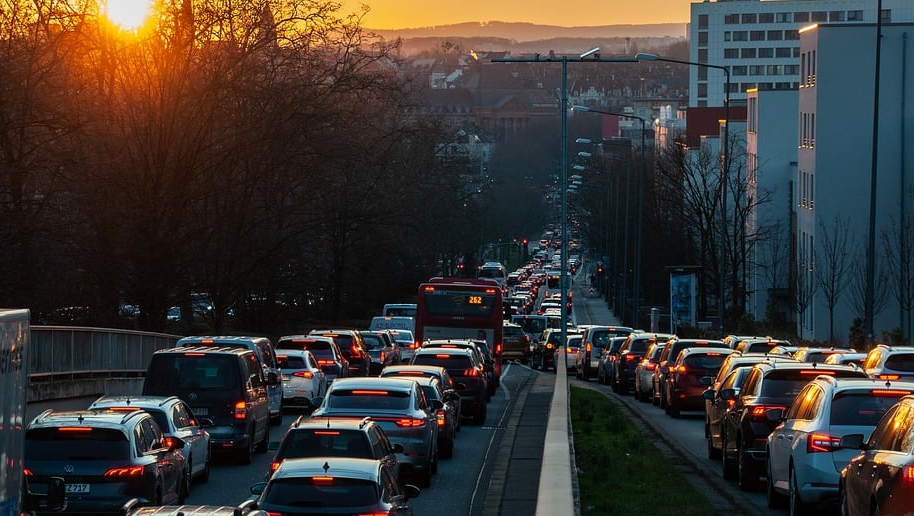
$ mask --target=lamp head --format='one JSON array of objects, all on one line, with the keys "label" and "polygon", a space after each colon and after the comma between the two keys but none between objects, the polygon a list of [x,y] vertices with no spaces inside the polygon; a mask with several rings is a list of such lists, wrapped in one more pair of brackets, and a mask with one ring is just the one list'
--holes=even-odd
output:
[{"label": "lamp head", "polygon": [[577,153],[579,157],[588,158],[592,156],[591,152],[581,151]]},{"label": "lamp head", "polygon": [[658,59],[658,56],[654,54],[644,53],[637,53],[635,57],[635,59],[640,61],[643,60],[653,61]]},{"label": "lamp head", "polygon": [[586,112],[591,110],[587,107],[582,105],[573,105],[571,109],[573,110],[571,111],[579,111]]},{"label": "lamp head", "polygon": [[599,53],[600,49],[599,47],[596,47],[585,52],[580,55],[580,59],[584,59],[591,56],[595,59],[598,60],[600,55]]},{"label": "lamp head", "polygon": [[593,143],[591,139],[583,138],[577,138],[575,141],[575,143],[582,144],[591,144]]}]

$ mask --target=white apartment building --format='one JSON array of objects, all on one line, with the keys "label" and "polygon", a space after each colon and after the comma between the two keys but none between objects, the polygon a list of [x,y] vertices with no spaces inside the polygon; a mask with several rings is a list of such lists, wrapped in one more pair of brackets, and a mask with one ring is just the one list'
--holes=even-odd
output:
[{"label": "white apartment building", "polygon": [[[720,0],[692,3],[689,29],[690,47],[689,61],[727,67],[730,74],[730,101],[743,102],[748,90],[793,89],[799,85],[800,28],[817,23],[857,25],[876,22],[876,0]],[[719,106],[724,104],[726,77],[722,70],[691,65],[689,84],[690,107]],[[914,0],[882,0],[883,22],[914,22]]]},{"label": "white apartment building", "polygon": [[[878,115],[876,166],[875,262],[877,302],[873,333],[878,341],[884,332],[900,327],[909,335],[908,312],[902,310],[895,293],[901,281],[897,266],[898,242],[914,237],[914,180],[910,158],[914,128],[914,51],[907,35],[914,35],[914,23],[884,24],[882,31],[878,106],[874,113],[875,87],[875,24],[818,25],[802,30],[800,42],[801,79],[798,94],[798,111],[795,116],[797,169],[795,195],[797,288],[815,284],[816,274],[828,274],[830,257],[844,253],[859,265],[842,279],[843,290],[834,309],[834,330],[837,342],[845,342],[853,319],[861,317],[866,280],[865,267],[869,239],[870,197],[873,166],[874,120]],[[798,314],[798,330],[802,338],[826,341],[829,337],[828,289],[812,288],[807,310]],[[838,254],[828,250],[827,241],[843,241]],[[908,256],[908,267],[914,266],[914,257]],[[802,2],[806,4],[833,4],[826,2]]]}]

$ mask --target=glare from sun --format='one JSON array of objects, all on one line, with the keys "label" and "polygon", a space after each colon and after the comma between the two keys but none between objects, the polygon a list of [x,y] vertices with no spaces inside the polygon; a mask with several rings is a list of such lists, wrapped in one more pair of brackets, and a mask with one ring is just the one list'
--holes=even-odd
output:
[{"label": "glare from sun", "polygon": [[124,30],[131,31],[136,30],[145,23],[152,13],[152,4],[150,0],[108,0],[106,12],[106,17],[115,25]]}]

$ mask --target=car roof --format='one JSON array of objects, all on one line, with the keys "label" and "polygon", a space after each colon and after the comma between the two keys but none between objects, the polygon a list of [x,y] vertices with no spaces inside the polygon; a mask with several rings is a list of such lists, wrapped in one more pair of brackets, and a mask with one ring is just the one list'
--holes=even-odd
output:
[{"label": "car roof", "polygon": [[266,516],[267,512],[259,510],[253,510],[249,507],[219,506],[212,505],[166,505],[162,506],[145,506],[137,507],[129,511],[126,515],[133,516],[245,516]]},{"label": "car roof", "polygon": [[124,426],[130,424],[130,420],[149,414],[144,411],[133,411],[127,412],[104,409],[94,410],[76,410],[56,411],[49,409],[35,417],[29,425],[29,429],[40,428],[52,428],[62,426],[83,426],[93,428],[105,428],[122,430]]},{"label": "car roof", "polygon": [[229,354],[233,355],[256,354],[253,350],[247,348],[233,347],[222,347],[200,346],[189,345],[191,346],[182,346],[171,348],[157,350],[153,354],[183,354],[187,353],[202,354]]},{"label": "car roof", "polygon": [[308,458],[285,458],[271,477],[271,481],[287,478],[321,476],[329,476],[377,481],[381,464],[379,460],[359,458],[329,457],[312,457]]},{"label": "car roof", "polygon": [[335,379],[327,391],[346,389],[365,389],[410,390],[414,387],[415,382],[412,378],[389,377],[346,377]]},{"label": "car roof", "polygon": [[361,429],[373,420],[369,417],[365,417],[360,419],[350,417],[322,416],[317,416],[311,417],[302,415],[298,417],[287,429],[290,430],[312,428],[339,429]]},{"label": "car roof", "polygon": [[180,339],[177,345],[185,345],[181,343],[186,343],[208,341],[212,341],[215,343],[252,343],[266,340],[269,341],[268,337],[258,336],[188,336]]},{"label": "car roof", "polygon": [[906,380],[886,381],[881,379],[869,377],[845,377],[837,378],[829,376],[823,376],[816,379],[822,382],[831,384],[838,391],[852,390],[856,389],[867,390],[871,389],[900,390],[911,391],[907,394],[914,394],[914,380]]},{"label": "car roof", "polygon": [[386,372],[393,373],[409,371],[413,371],[426,372],[438,374],[447,374],[446,368],[440,366],[415,364],[402,364],[400,365],[393,365],[385,366],[382,370],[382,375]]},{"label": "car roof", "polygon": [[418,355],[435,354],[446,354],[474,356],[476,352],[472,348],[428,347],[426,348],[419,348],[415,350],[414,356]]},{"label": "car roof", "polygon": [[103,395],[91,403],[90,408],[117,407],[136,407],[137,409],[158,408],[162,408],[171,404],[183,402],[180,398],[176,396],[133,395]]}]

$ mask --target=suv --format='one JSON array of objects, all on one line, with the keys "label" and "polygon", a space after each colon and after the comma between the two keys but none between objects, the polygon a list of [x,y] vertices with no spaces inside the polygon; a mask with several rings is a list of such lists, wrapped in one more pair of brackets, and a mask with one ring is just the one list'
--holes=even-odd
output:
[{"label": "suv", "polygon": [[733,349],[725,348],[699,347],[690,347],[684,349],[670,368],[665,380],[665,393],[664,397],[667,401],[665,408],[666,413],[676,419],[682,410],[703,410],[705,402],[703,396],[706,387],[710,385],[725,359],[730,354],[734,353]]},{"label": "suv", "polygon": [[414,354],[411,364],[416,365],[428,365],[444,367],[454,381],[458,383],[457,387],[461,397],[462,417],[473,417],[473,424],[480,425],[484,423],[487,411],[488,383],[483,365],[472,350],[452,348],[419,348]]},{"label": "suv", "polygon": [[407,379],[393,378],[350,378],[337,380],[329,389],[321,405],[310,417],[317,419],[328,417],[372,417],[384,429],[391,442],[402,444],[404,451],[399,458],[423,487],[430,487],[431,477],[437,470],[438,436],[439,430],[435,411],[441,407],[440,403],[430,402],[416,381]]},{"label": "suv", "polygon": [[153,416],[167,438],[179,437],[184,443],[182,454],[185,458],[185,464],[188,478],[204,483],[208,481],[210,474],[210,434],[204,429],[213,425],[213,421],[208,418],[197,419],[188,405],[176,396],[125,396],[101,396],[89,406],[89,410],[106,409],[121,411],[144,410]]},{"label": "suv", "polygon": [[548,328],[541,333],[540,337],[533,346],[533,350],[531,356],[531,367],[535,369],[550,370],[548,369],[556,370],[555,357],[555,353],[563,347],[560,328]]},{"label": "suv", "polygon": [[405,452],[401,444],[391,444],[386,433],[378,423],[370,418],[306,418],[300,415],[286,430],[278,444],[277,450],[271,462],[270,469],[266,476],[266,481],[285,459],[312,457],[346,457],[374,459],[385,463],[399,481],[400,464],[397,454]]},{"label": "suv", "polygon": [[[732,389],[722,389],[718,395],[730,405],[729,399],[734,401],[722,418],[721,432],[723,475],[727,480],[736,476],[740,489],[749,490],[756,488],[767,461],[767,438],[779,421],[777,417],[791,404],[805,385],[820,375],[827,374],[837,378],[866,377],[862,370],[852,366],[813,364],[785,361],[755,364],[749,371],[737,396]],[[768,412],[779,408],[781,412],[775,411],[770,418]]]},{"label": "suv", "polygon": [[669,373],[670,369],[676,361],[684,349],[691,347],[712,348],[726,349],[730,348],[723,341],[717,340],[693,339],[682,339],[675,337],[668,341],[668,345],[664,349],[659,359],[658,364],[652,377],[652,386],[653,392],[652,399],[655,404],[666,410],[667,402],[666,379]]},{"label": "suv", "polygon": [[[645,355],[648,349],[658,341],[663,342],[667,341],[673,336],[668,334],[646,333],[632,333],[624,340],[614,358],[610,363],[612,370],[610,375],[603,374],[603,383],[611,379],[611,386],[614,392],[627,395],[635,380],[635,369]],[[598,374],[598,383],[601,378]]]},{"label": "suv", "polygon": [[890,381],[901,380],[914,380],[914,346],[891,346],[880,344],[869,351],[862,367],[869,376]]},{"label": "suv", "polygon": [[336,341],[332,338],[301,335],[291,335],[278,338],[276,347],[280,350],[306,350],[311,351],[321,369],[325,373],[328,385],[332,383],[335,379],[349,376],[349,368],[348,361],[343,355]]},{"label": "suv", "polygon": [[882,416],[902,397],[914,393],[914,382],[894,382],[887,385],[883,380],[867,379],[840,379],[828,376],[819,376],[804,387],[787,411],[771,411],[770,416],[781,421],[767,438],[767,493],[769,506],[774,507],[781,504],[784,496],[789,496],[794,515],[825,501],[833,505],[838,499],[838,483],[841,471],[859,451],[840,447],[841,438],[850,434],[861,434],[867,439]]},{"label": "suv", "polygon": [[769,337],[761,338],[754,337],[739,341],[734,349],[742,353],[767,353],[775,347],[786,348],[793,348],[792,344],[788,341],[775,339]]},{"label": "suv", "polygon": [[502,356],[503,360],[517,360],[525,363],[529,363],[531,351],[530,344],[531,340],[520,325],[506,321],[503,323],[503,341]]},{"label": "suv", "polygon": [[239,463],[250,464],[255,450],[262,453],[267,451],[269,436],[269,405],[267,391],[268,384],[279,383],[279,378],[272,372],[265,375],[259,359],[254,352],[246,348],[224,347],[180,347],[156,351],[152,356],[146,373],[142,394],[160,396],[177,396],[188,403],[196,416],[210,418],[214,425],[208,428],[213,450],[233,452]]},{"label": "suv", "polygon": [[[265,377],[272,372],[278,379],[281,374],[275,351],[271,341],[265,337],[233,336],[194,336],[183,338],[177,341],[175,347],[203,346],[208,347],[236,347],[250,349],[256,353],[262,365]],[[281,382],[268,383],[268,392],[270,419],[270,424],[279,425],[282,419],[282,407],[283,391]]]},{"label": "suv", "polygon": [[370,371],[371,376],[378,375],[383,368],[389,365],[401,364],[401,354],[399,346],[390,333],[386,330],[378,330],[372,331],[361,332],[362,341],[367,349],[371,360]]},{"label": "suv", "polygon": [[308,335],[315,336],[322,336],[331,338],[336,341],[343,355],[349,363],[349,376],[368,376],[371,368],[371,358],[367,348],[362,340],[360,332],[355,330],[312,330]]},{"label": "suv", "polygon": [[31,488],[38,492],[45,491],[41,486],[49,485],[52,477],[63,477],[66,488],[66,509],[71,512],[93,514],[117,514],[127,502],[135,498],[142,499],[146,505],[182,504],[187,494],[190,479],[186,477],[184,458],[180,450],[185,444],[180,438],[167,438],[152,416],[144,411],[86,410],[57,412],[46,410],[30,422],[25,434],[23,467]]},{"label": "suv", "polygon": [[590,377],[596,374],[600,359],[600,355],[609,345],[612,338],[617,337],[625,337],[634,332],[633,328],[620,326],[592,326],[585,329],[582,335],[581,348],[578,354],[576,365],[576,376],[584,381],[588,381]]}]

